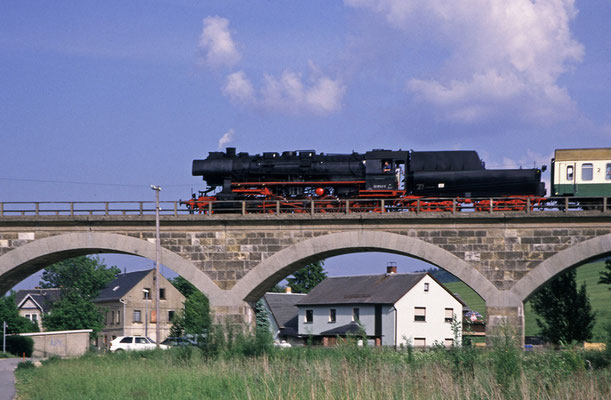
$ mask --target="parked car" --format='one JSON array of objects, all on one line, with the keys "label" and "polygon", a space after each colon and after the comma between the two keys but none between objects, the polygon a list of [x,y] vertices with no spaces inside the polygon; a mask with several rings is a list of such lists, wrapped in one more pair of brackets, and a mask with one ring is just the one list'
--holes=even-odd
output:
[{"label": "parked car", "polygon": [[170,347],[183,346],[195,346],[197,345],[196,341],[191,339],[192,338],[184,337],[169,337],[160,343],[163,345],[170,346]]},{"label": "parked car", "polygon": [[281,340],[281,341],[276,340],[273,344],[275,347],[282,348],[290,348],[293,346],[285,340]]},{"label": "parked car", "polygon": [[[156,343],[151,339],[147,337],[141,336],[120,336],[110,342],[110,351],[112,352],[137,350],[151,350],[156,349]],[[160,344],[160,349],[168,349],[168,345]]]}]

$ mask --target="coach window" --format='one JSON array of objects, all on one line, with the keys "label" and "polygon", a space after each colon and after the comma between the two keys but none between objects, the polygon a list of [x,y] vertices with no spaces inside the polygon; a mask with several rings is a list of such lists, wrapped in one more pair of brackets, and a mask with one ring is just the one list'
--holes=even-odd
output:
[{"label": "coach window", "polygon": [[611,163],[607,163],[606,166],[606,175],[605,179],[607,180],[611,180]]},{"label": "coach window", "polygon": [[566,167],[568,168],[567,169],[566,176],[567,181],[572,181],[573,179],[573,167],[574,166],[570,165]]},{"label": "coach window", "polygon": [[584,163],[582,166],[582,172],[581,170],[582,176],[582,180],[585,181],[589,181],[593,180],[593,164],[589,163]]}]

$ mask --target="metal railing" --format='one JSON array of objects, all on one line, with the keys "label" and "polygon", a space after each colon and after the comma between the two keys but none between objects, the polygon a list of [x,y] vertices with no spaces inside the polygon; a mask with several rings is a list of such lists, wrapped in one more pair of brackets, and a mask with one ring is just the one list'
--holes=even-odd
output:
[{"label": "metal railing", "polygon": [[[548,212],[587,211],[611,212],[611,203],[608,197],[582,198],[559,197],[555,198],[525,198],[519,199],[513,198],[428,198],[406,199],[333,199],[291,200],[272,200],[210,201],[198,203],[195,209],[189,209],[178,201],[160,201],[162,215],[175,216],[193,214],[202,216],[220,214],[338,214],[361,213],[393,213],[398,212],[421,213],[481,213],[520,212],[525,213]],[[84,201],[82,202],[0,202],[0,217],[11,216],[136,216],[155,215],[155,201]]]}]

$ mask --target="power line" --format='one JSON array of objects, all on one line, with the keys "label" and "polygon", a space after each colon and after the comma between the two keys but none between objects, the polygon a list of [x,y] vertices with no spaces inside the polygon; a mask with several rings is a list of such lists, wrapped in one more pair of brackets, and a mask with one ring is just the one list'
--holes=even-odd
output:
[{"label": "power line", "polygon": [[[130,184],[112,183],[90,182],[69,181],[55,180],[31,179],[14,178],[10,178],[0,177],[0,181],[24,182],[35,183],[43,183],[64,184],[94,186],[126,187],[141,188],[147,188],[151,185],[141,184]],[[164,184],[161,186],[168,187],[191,187],[195,185],[191,183],[189,184]]]}]

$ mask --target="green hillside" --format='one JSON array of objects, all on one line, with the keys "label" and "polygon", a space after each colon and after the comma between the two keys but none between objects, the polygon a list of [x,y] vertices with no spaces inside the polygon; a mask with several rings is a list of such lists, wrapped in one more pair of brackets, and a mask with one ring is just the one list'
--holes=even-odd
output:
[{"label": "green hillside", "polygon": [[[605,267],[604,261],[600,261],[582,266],[577,269],[577,280],[578,288],[585,280],[588,293],[593,310],[597,313],[594,331],[593,341],[604,341],[604,325],[611,322],[611,292],[608,285],[598,284],[600,273]],[[482,298],[470,288],[462,282],[453,282],[443,284],[453,293],[457,293],[461,298],[470,308],[479,312],[485,316],[485,304]],[[525,335],[537,335],[538,331],[538,327],[535,319],[536,315],[532,309],[530,302],[527,302],[525,309]]]}]

